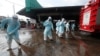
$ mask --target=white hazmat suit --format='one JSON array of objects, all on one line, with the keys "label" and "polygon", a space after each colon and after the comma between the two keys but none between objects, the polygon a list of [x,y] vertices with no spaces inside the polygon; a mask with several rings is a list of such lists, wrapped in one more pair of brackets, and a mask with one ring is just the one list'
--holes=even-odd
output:
[{"label": "white hazmat suit", "polygon": [[59,31],[60,21],[59,19],[56,23],[56,33],[57,35]]},{"label": "white hazmat suit", "polygon": [[65,27],[64,19],[63,17],[61,22],[60,20],[59,26],[60,24],[59,28],[58,33],[59,31],[58,35],[59,37],[63,37],[61,36],[63,35],[65,30],[64,31]]},{"label": "white hazmat suit", "polygon": [[66,31],[67,33],[69,31],[69,27],[70,25],[68,21],[66,24]]},{"label": "white hazmat suit", "polygon": [[44,28],[45,26],[44,33],[44,39],[46,42],[47,38],[48,37],[50,37],[48,38],[52,40],[52,36],[53,24],[51,21],[51,17],[47,17],[49,18],[43,23]]}]

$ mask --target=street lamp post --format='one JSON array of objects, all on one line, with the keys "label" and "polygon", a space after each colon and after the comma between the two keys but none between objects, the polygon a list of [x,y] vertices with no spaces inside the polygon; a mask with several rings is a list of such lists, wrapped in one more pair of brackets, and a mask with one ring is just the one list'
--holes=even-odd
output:
[{"label": "street lamp post", "polygon": [[13,4],[12,7],[14,15],[15,15],[15,4],[13,2],[6,0],[8,2]]},{"label": "street lamp post", "polygon": [[15,16],[15,6],[13,2],[13,12]]}]

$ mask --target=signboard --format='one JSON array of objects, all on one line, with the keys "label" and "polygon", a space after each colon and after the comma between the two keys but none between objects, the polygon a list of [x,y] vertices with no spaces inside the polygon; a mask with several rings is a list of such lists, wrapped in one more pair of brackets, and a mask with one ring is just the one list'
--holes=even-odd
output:
[{"label": "signboard", "polygon": [[87,11],[84,13],[83,20],[83,24],[81,25],[89,25],[90,19],[91,14],[90,16],[91,12],[92,11]]}]

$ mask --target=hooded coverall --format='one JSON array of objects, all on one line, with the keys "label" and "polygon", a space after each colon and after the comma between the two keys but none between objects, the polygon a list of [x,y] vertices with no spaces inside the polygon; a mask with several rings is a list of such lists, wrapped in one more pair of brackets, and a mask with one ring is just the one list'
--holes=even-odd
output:
[{"label": "hooded coverall", "polygon": [[66,31],[69,31],[69,27],[70,25],[68,21],[66,24]]},{"label": "hooded coverall", "polygon": [[56,24],[56,34],[58,34],[60,24],[60,20],[58,20],[58,22]]},{"label": "hooded coverall", "polygon": [[53,29],[53,23],[51,21],[47,20],[43,23],[44,28],[45,26],[44,33],[44,40],[47,40],[47,37],[49,37],[49,39],[52,39],[52,32],[51,32]]},{"label": "hooded coverall", "polygon": [[75,29],[75,24],[74,22],[71,26],[71,30],[74,31]]},{"label": "hooded coverall", "polygon": [[18,30],[20,27],[20,22],[18,20],[10,19],[5,19],[1,21],[1,28],[4,28],[4,26],[7,22],[8,25],[7,30],[7,37],[6,35],[7,41],[9,48],[11,48],[12,39],[13,39],[18,43],[20,43],[19,37]]},{"label": "hooded coverall", "polygon": [[60,25],[59,28],[59,32],[58,36],[61,37],[62,37],[62,35],[64,32],[65,23],[62,21],[58,24]]}]

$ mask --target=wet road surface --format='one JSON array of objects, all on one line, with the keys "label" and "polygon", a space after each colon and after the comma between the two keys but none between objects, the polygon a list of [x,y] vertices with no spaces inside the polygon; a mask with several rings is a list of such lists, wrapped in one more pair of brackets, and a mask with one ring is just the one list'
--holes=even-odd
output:
[{"label": "wet road surface", "polygon": [[7,45],[5,37],[5,34],[0,35],[0,56],[100,56],[100,47],[99,42],[100,44],[100,39],[96,39],[88,36],[89,37],[79,35],[79,34],[80,33],[76,32],[65,33],[64,38],[60,38],[56,36],[55,32],[53,33],[53,37],[54,41],[50,41],[48,38],[48,42],[44,42],[43,39],[43,34],[42,32],[44,31],[40,30],[32,30],[34,31],[28,30],[21,30],[20,33],[20,37],[22,45],[21,46],[20,45],[21,49],[18,49],[18,46],[14,40],[12,44],[12,50],[10,51],[5,50],[7,49]]}]

